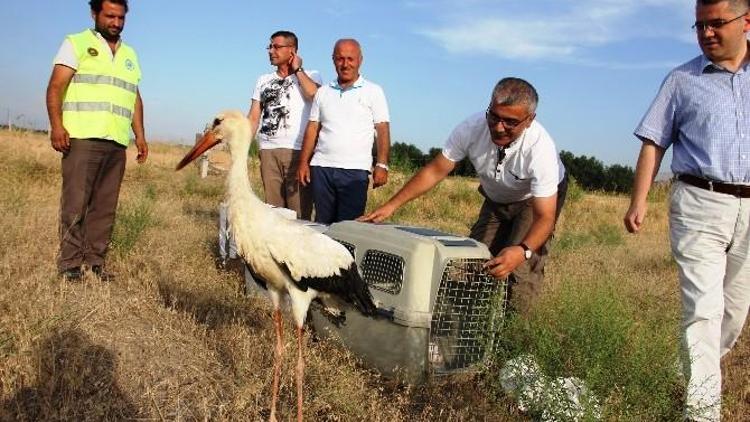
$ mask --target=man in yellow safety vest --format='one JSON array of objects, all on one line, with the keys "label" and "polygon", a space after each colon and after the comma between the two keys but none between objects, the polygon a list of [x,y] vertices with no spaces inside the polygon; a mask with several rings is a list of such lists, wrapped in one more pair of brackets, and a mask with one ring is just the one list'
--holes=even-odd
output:
[{"label": "man in yellow safety vest", "polygon": [[63,278],[72,281],[79,280],[86,269],[102,280],[109,281],[113,276],[104,270],[104,261],[112,233],[120,187],[125,169],[126,150],[131,138],[131,127],[135,137],[138,163],[145,162],[148,152],[143,123],[143,107],[138,88],[141,71],[135,51],[121,40],[120,34],[123,30],[128,9],[127,0],[90,0],[90,7],[95,27],[66,37],[56,57],[46,96],[52,148],[62,153],[62,185],[60,215],[60,248],[57,265]]}]

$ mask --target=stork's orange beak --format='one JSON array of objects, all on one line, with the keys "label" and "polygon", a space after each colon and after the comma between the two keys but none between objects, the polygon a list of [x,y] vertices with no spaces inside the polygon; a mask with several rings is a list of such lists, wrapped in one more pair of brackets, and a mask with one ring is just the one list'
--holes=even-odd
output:
[{"label": "stork's orange beak", "polygon": [[203,153],[221,142],[221,140],[217,139],[212,131],[207,131],[203,136],[199,142],[192,148],[178,164],[176,167],[176,171],[180,170],[188,164],[203,154]]}]

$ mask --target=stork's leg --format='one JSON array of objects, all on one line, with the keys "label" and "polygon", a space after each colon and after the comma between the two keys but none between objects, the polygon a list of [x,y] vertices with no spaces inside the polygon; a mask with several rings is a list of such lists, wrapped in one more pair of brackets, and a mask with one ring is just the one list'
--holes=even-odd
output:
[{"label": "stork's leg", "polygon": [[303,379],[304,369],[302,331],[302,326],[297,326],[298,348],[297,376],[297,408],[298,406],[297,418],[298,422],[302,422],[303,418]]},{"label": "stork's leg", "polygon": [[280,308],[276,307],[273,314],[276,336],[276,342],[274,360],[274,375],[272,387],[272,396],[270,421],[276,422],[276,405],[278,397],[281,365],[283,351],[282,336],[282,317]]}]

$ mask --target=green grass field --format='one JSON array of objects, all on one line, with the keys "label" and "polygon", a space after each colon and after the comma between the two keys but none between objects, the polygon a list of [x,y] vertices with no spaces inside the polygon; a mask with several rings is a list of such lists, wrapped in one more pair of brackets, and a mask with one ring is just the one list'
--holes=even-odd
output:
[{"label": "green grass field", "polygon": [[[147,165],[136,166],[131,147],[108,265],[119,277],[109,285],[90,278],[79,284],[61,283],[55,269],[60,181],[59,158],[42,135],[17,133],[0,135],[0,213],[4,221],[0,243],[0,420],[267,420],[270,400],[273,334],[270,305],[261,299],[243,297],[239,272],[216,269],[218,205],[223,196],[223,177],[200,179],[194,166],[176,174],[173,169],[187,148],[154,142]],[[337,344],[317,340],[307,333],[305,401],[306,420],[428,421],[525,420],[535,416],[522,414],[500,388],[497,371],[506,359],[531,352],[549,376],[576,376],[584,380],[601,402],[602,420],[679,421],[684,383],[676,368],[679,355],[679,300],[676,271],[668,248],[665,187],[654,191],[644,232],[637,236],[626,234],[620,222],[628,203],[627,197],[572,190],[556,232],[543,300],[529,318],[511,318],[503,329],[501,342],[488,366],[479,373],[442,379],[417,387],[382,378]],[[476,180],[452,178],[395,214],[394,221],[466,235],[481,206]],[[724,421],[745,421],[750,413],[750,331],[747,327],[739,343],[724,361]],[[281,420],[295,417],[294,362],[296,346],[291,324],[285,328],[286,350],[280,398]],[[409,176],[395,173],[387,186],[370,193],[369,209],[380,204],[404,183]],[[254,187],[258,188],[256,161],[250,167]]]}]

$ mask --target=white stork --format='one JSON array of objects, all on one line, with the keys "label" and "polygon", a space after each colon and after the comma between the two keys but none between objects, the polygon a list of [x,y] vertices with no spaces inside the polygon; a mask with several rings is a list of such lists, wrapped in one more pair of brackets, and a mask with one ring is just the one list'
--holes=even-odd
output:
[{"label": "white stork", "polygon": [[360,276],[353,258],[344,246],[332,239],[308,227],[286,219],[260,200],[252,191],[248,178],[247,165],[249,148],[252,138],[248,119],[238,111],[227,111],[218,115],[202,138],[177,166],[177,171],[212,147],[224,141],[229,145],[232,161],[227,180],[230,229],[235,240],[238,252],[268,290],[273,303],[276,340],[270,421],[275,421],[282,352],[282,321],[280,307],[284,292],[289,294],[297,330],[298,348],[297,379],[297,420],[302,421],[302,385],[304,366],[302,347],[302,330],[310,302],[323,293],[334,294],[353,305],[365,315],[375,315],[376,309],[366,285]]}]

